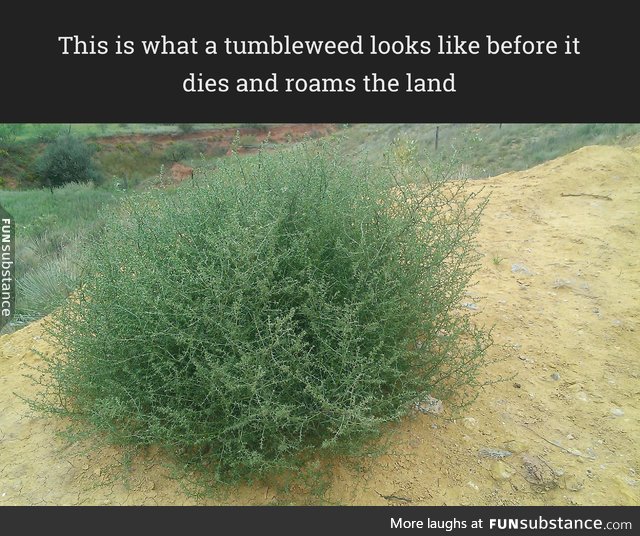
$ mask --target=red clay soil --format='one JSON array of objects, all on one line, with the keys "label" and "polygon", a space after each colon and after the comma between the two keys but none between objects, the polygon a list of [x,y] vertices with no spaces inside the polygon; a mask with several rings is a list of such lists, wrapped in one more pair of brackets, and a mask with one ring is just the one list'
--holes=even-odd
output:
[{"label": "red clay soil", "polygon": [[[315,138],[325,136],[337,130],[337,124],[298,123],[293,124],[257,125],[253,127],[235,127],[201,130],[186,133],[164,134],[137,134],[102,137],[94,140],[104,151],[121,150],[127,146],[145,143],[151,143],[155,150],[163,151],[176,142],[187,140],[200,145],[199,151],[206,156],[224,156],[230,154],[231,147],[235,139],[237,144],[236,150],[240,155],[257,151],[263,142],[267,141],[271,144],[276,144],[300,141],[306,137]],[[170,168],[172,183],[176,184],[193,176],[193,168],[177,161]]]},{"label": "red clay soil", "polygon": [[160,144],[166,144],[173,143],[179,140],[200,140],[210,143],[223,143],[230,144],[237,135],[242,136],[250,135],[255,137],[256,143],[262,143],[268,136],[271,142],[277,143],[289,141],[299,141],[306,136],[317,137],[334,132],[337,128],[337,124],[315,123],[296,123],[292,124],[275,124],[252,127],[235,127],[197,130],[187,133],[165,134],[142,134],[118,135],[98,138],[94,141],[101,145],[116,145],[124,143],[151,141]]},{"label": "red clay soil", "polygon": [[[239,145],[236,149],[238,153],[244,154],[257,151],[261,143],[268,139],[270,143],[283,143],[299,141],[306,137],[318,137],[328,135],[336,130],[336,124],[281,124],[270,126],[266,128],[235,128],[217,129],[193,132],[176,137],[171,135],[146,135],[148,139],[159,145],[174,143],[177,139],[182,140],[201,141],[207,144],[203,148],[204,153],[210,155],[217,151],[220,155],[229,155],[234,138],[251,137],[251,144]],[[193,168],[177,161],[170,168],[172,183],[176,184],[186,179],[193,177]],[[146,141],[144,134],[138,134],[129,136],[118,136],[101,139],[117,145],[127,143],[138,143]]]}]

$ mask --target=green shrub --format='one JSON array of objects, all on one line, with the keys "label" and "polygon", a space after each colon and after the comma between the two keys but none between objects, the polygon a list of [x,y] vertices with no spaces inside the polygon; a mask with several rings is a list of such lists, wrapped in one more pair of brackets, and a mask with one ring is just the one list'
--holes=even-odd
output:
[{"label": "green shrub", "polygon": [[221,157],[226,156],[228,149],[229,148],[223,145],[215,145],[210,147],[207,151],[207,156],[218,158]]},{"label": "green shrub", "polygon": [[256,145],[257,144],[257,140],[256,136],[252,135],[246,134],[238,137],[238,139],[237,144],[241,147],[251,147]]},{"label": "green shrub", "polygon": [[148,193],[128,198],[87,252],[79,289],[53,317],[48,329],[60,352],[46,361],[53,381],[44,407],[86,419],[120,444],[157,444],[211,469],[215,478],[224,482],[296,467],[315,454],[357,450],[380,432],[382,425],[403,417],[425,396],[470,395],[489,339],[459,307],[465,289],[475,269],[474,236],[483,204],[464,192],[461,184],[428,175],[420,187],[401,180],[405,173],[392,168],[376,169],[337,156],[336,147],[308,143],[284,152],[223,159],[207,180],[187,184],[174,191]]},{"label": "green shrub", "polygon": [[73,182],[79,183],[92,181],[97,183],[101,181],[102,177],[93,161],[94,149],[79,138],[69,135],[61,135],[53,142],[48,145],[36,164],[37,173],[42,184],[51,187],[56,187]]},{"label": "green shrub", "polygon": [[183,124],[177,124],[177,126],[179,130],[182,134],[187,134],[193,132],[195,128],[193,124],[187,123]]},{"label": "green shrub", "polygon": [[239,129],[244,130],[249,130],[254,131],[260,133],[267,133],[269,130],[269,126],[261,123],[243,123],[238,126]]},{"label": "green shrub", "polygon": [[76,268],[71,251],[67,251],[41,260],[34,267],[17,280],[17,307],[16,312],[17,316],[23,319],[35,319],[61,305],[74,289],[77,275]]},{"label": "green shrub", "polygon": [[185,141],[178,141],[180,142],[171,143],[169,147],[165,151],[165,158],[172,162],[177,162],[191,158],[197,153],[197,149],[196,145]]},{"label": "green shrub", "polygon": [[0,148],[12,147],[15,142],[17,137],[23,132],[24,128],[24,124],[0,124]]},{"label": "green shrub", "polygon": [[51,124],[33,124],[34,137],[38,142],[47,143],[53,142],[60,134],[62,130],[61,125]]}]

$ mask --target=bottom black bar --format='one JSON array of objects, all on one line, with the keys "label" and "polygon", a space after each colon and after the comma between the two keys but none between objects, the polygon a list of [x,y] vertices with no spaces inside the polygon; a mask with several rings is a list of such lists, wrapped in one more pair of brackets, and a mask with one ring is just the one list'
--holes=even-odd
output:
[{"label": "bottom black bar", "polygon": [[486,534],[538,533],[585,534],[603,532],[623,534],[638,533],[638,507],[431,507],[222,507],[5,507],[0,511],[5,527],[15,522],[28,533],[30,528],[38,528],[42,525],[64,527],[65,534],[86,534],[91,528],[99,527],[104,531],[144,527],[146,534],[183,534],[187,533],[220,534],[261,534],[296,535],[308,532],[331,535],[340,534],[361,534],[368,535],[427,532],[432,535],[447,534]]}]

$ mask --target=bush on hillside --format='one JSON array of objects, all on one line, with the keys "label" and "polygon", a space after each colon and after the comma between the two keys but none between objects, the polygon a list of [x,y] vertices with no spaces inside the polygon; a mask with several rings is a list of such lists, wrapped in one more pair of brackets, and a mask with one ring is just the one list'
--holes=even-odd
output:
[{"label": "bush on hillside", "polygon": [[85,419],[118,442],[138,445],[157,444],[215,470],[215,478],[225,481],[255,476],[298,466],[310,455],[357,449],[379,433],[382,425],[405,416],[425,396],[468,395],[490,341],[488,335],[475,327],[459,305],[475,268],[474,237],[483,204],[464,192],[462,184],[427,175],[420,187],[407,181],[408,173],[394,168],[377,169],[339,157],[335,147],[310,142],[283,152],[222,159],[209,179],[186,183],[174,192],[146,193],[130,199],[87,252],[81,287],[54,316],[49,330],[61,352],[47,361],[52,378],[48,408]]},{"label": "bush on hillside", "polygon": [[42,184],[51,188],[74,182],[82,183],[91,181],[97,183],[101,181],[102,177],[93,160],[94,149],[82,140],[69,134],[59,136],[47,146],[44,152],[36,163],[37,174]]},{"label": "bush on hillside", "polygon": [[24,128],[24,124],[0,124],[0,149],[11,148],[15,143],[18,136],[23,132]]},{"label": "bush on hillside", "polygon": [[194,124],[188,123],[184,123],[180,124],[177,124],[178,130],[183,134],[187,134],[192,132],[196,129],[195,128]]}]

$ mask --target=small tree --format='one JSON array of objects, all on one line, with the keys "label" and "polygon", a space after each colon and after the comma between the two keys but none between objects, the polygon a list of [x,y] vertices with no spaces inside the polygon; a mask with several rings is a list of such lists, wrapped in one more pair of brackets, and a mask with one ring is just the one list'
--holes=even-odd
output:
[{"label": "small tree", "polygon": [[42,156],[38,160],[36,166],[37,173],[42,184],[52,189],[70,182],[100,182],[102,177],[93,160],[94,149],[80,139],[68,134],[58,136],[55,141],[48,145]]}]

